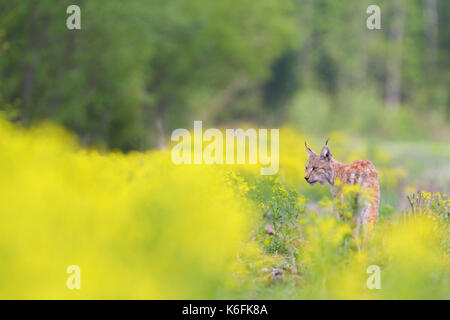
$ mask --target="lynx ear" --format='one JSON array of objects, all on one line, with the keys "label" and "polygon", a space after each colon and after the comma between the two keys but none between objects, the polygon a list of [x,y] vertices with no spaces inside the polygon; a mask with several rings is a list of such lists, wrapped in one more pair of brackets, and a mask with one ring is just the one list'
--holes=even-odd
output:
[{"label": "lynx ear", "polygon": [[322,150],[320,154],[320,158],[321,160],[330,161],[332,156],[330,149],[327,145],[325,145]]},{"label": "lynx ear", "polygon": [[308,154],[308,158],[309,157],[313,154],[315,154],[307,145],[306,140],[305,143],[305,147]]}]

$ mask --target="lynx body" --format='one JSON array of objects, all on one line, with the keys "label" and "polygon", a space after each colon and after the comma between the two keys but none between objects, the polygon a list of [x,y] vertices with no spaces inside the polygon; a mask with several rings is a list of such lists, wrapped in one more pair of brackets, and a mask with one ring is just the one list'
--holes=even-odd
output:
[{"label": "lynx body", "polygon": [[[344,164],[333,159],[330,149],[326,143],[319,155],[312,151],[305,143],[306,150],[309,157],[305,170],[305,179],[311,186],[318,182],[322,184],[326,184],[330,185],[332,194],[335,199],[341,197],[341,184],[352,185],[358,184],[360,188],[365,189],[370,198],[362,203],[362,209],[358,218],[358,229],[361,224],[364,231],[366,231],[373,228],[378,218],[379,198],[380,200],[379,189],[379,183],[377,170],[371,162],[367,160],[356,160],[349,164]],[[339,179],[340,183],[336,183]]]}]

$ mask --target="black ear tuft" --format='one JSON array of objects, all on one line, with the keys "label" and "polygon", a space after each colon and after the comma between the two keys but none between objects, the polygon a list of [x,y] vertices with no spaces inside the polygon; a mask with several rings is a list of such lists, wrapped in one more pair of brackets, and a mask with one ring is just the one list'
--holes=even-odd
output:
[{"label": "black ear tuft", "polygon": [[307,146],[306,140],[305,142],[305,147],[309,157],[310,156],[312,156],[310,155],[315,153]]},{"label": "black ear tuft", "polygon": [[330,149],[327,145],[325,145],[322,150],[320,154],[320,159],[323,160],[330,161],[332,156]]}]

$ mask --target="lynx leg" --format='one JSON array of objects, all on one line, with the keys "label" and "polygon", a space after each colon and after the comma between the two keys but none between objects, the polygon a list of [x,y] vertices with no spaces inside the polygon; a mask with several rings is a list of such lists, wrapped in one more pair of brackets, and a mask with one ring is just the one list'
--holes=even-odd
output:
[{"label": "lynx leg", "polygon": [[362,247],[366,247],[373,237],[375,226],[378,216],[378,203],[370,202],[372,203],[367,203],[361,215],[362,228],[360,236]]},{"label": "lynx leg", "polygon": [[370,201],[366,203],[362,215],[363,231],[365,235],[373,232],[375,225],[378,219],[379,197],[379,188],[377,184],[370,189]]}]

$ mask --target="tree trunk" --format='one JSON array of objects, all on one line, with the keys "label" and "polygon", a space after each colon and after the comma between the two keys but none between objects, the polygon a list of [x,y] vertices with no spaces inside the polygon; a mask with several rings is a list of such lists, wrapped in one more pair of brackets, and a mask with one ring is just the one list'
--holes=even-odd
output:
[{"label": "tree trunk", "polygon": [[438,39],[438,15],[437,0],[425,0],[424,3],[425,36],[426,38],[426,51],[427,73],[431,80],[434,76],[436,71]]},{"label": "tree trunk", "polygon": [[400,105],[401,99],[401,86],[402,64],[402,52],[404,31],[405,15],[405,2],[401,0],[392,1],[394,7],[393,10],[393,21],[390,27],[388,35],[388,39],[390,43],[389,52],[387,59],[387,68],[386,91],[386,105],[390,108],[395,109]]},{"label": "tree trunk", "polygon": [[166,145],[164,127],[164,119],[165,107],[165,103],[160,103],[157,108],[156,113],[155,121],[156,137],[156,145],[157,149],[165,149]]},{"label": "tree trunk", "polygon": [[26,121],[30,120],[31,116],[31,102],[33,91],[35,75],[34,62],[34,58],[36,47],[38,27],[37,28],[38,11],[35,0],[30,3],[30,11],[31,15],[29,18],[27,27],[28,31],[27,43],[26,46],[28,51],[26,54],[28,58],[24,65],[22,72],[22,88],[21,93],[22,107],[22,111],[19,119]]}]

